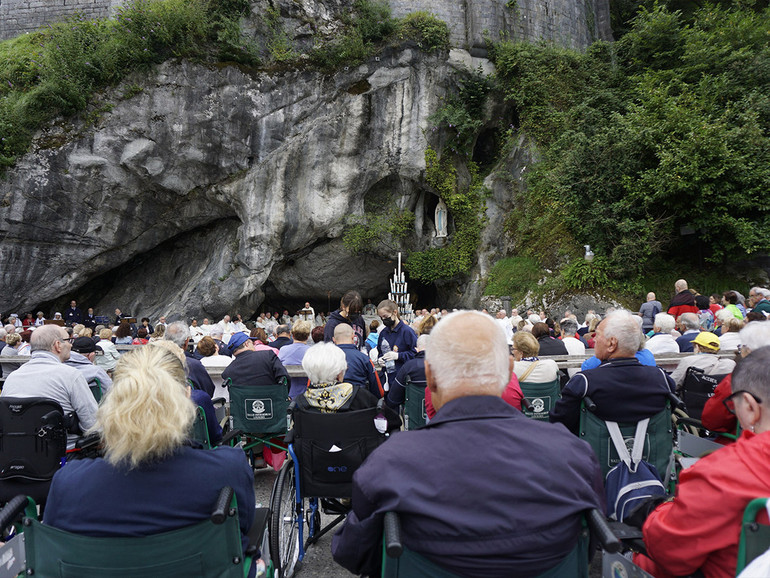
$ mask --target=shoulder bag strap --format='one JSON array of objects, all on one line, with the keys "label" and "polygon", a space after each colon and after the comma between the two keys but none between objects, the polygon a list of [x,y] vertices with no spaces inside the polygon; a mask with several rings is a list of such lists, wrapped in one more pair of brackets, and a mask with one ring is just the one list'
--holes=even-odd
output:
[{"label": "shoulder bag strap", "polygon": [[539,362],[539,360],[533,362],[532,363],[527,369],[521,377],[520,379],[519,377],[519,382],[523,382],[527,380],[526,379],[532,372],[535,368]]},{"label": "shoulder bag strap", "polygon": [[644,448],[644,440],[649,422],[651,418],[647,418],[637,423],[632,453],[630,456],[617,422],[605,421],[606,425],[616,450],[620,458],[626,465],[630,471],[635,472],[638,465],[641,462]]}]

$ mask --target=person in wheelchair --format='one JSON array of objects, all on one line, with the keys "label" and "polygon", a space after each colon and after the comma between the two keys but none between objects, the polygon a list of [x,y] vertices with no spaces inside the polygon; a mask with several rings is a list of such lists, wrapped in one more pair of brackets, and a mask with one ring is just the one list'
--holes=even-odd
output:
[{"label": "person in wheelchair", "polygon": [[[723,402],[732,392],[731,382],[732,373],[721,381],[716,388],[713,396],[706,401],[701,418],[704,427],[713,432],[732,433],[736,431],[737,421],[736,416],[727,409]],[[741,357],[746,357],[751,351],[770,345],[770,323],[764,322],[750,322],[739,332],[741,345],[740,352]]]},{"label": "person in wheelchair", "polygon": [[687,371],[691,367],[702,369],[706,375],[725,375],[731,373],[735,366],[735,361],[727,358],[721,358],[716,355],[720,349],[720,338],[711,332],[703,331],[698,333],[692,341],[694,355],[683,358],[671,375],[678,388],[684,383]]},{"label": "person in wheelchair", "polygon": [[[644,541],[649,557],[637,556],[634,561],[657,578],[690,575],[700,570],[706,578],[735,575],[743,510],[752,499],[770,495],[770,388],[767,370],[770,365],[770,347],[761,347],[737,363],[732,379],[732,394],[725,400],[725,406],[736,415],[744,431],[736,443],[710,454],[682,472],[675,499],[656,505],[656,501],[649,501],[633,513],[630,521],[642,526]],[[765,515],[759,522],[767,524]]]},{"label": "person in wheelchair", "polygon": [[588,395],[597,405],[596,415],[599,419],[620,422],[636,422],[654,415],[664,409],[669,398],[675,387],[673,380],[661,368],[642,365],[635,357],[642,338],[638,323],[629,311],[617,310],[612,312],[598,325],[596,333],[595,354],[602,363],[596,368],[583,371],[572,377],[562,390],[562,396],[551,409],[549,418],[551,422],[562,423],[576,434],[579,426],[581,401]]},{"label": "person in wheelchair", "polygon": [[558,565],[577,544],[583,510],[594,508],[604,511],[604,490],[597,458],[588,444],[569,433],[565,428],[529,419],[500,398],[513,372],[505,332],[491,317],[480,312],[462,311],[447,315],[433,330],[426,351],[425,375],[437,413],[428,425],[413,431],[397,432],[371,454],[353,476],[352,510],[332,541],[333,558],[355,574],[378,575],[384,513],[394,511],[401,518],[403,546],[458,575],[490,577],[535,576]]},{"label": "person in wheelchair", "polygon": [[208,518],[222,487],[229,486],[235,490],[244,549],[248,541],[246,537],[255,516],[255,499],[252,471],[241,448],[219,447],[213,450],[194,449],[185,443],[197,409],[188,396],[185,369],[178,356],[163,347],[148,345],[123,355],[115,368],[112,390],[99,407],[93,431],[99,432],[104,446],[104,457],[72,461],[57,472],[53,479],[44,513],[44,523],[66,531],[91,536],[136,536],[151,535],[192,525]]},{"label": "person in wheelchair", "polygon": [[[370,408],[378,405],[378,398],[366,389],[343,381],[347,366],[345,352],[331,342],[317,343],[309,349],[302,360],[302,366],[306,373],[310,383],[306,391],[295,399],[298,410],[326,413],[332,413]],[[387,431],[400,428],[401,423],[399,415],[387,406],[383,406],[383,414],[387,421]]]}]

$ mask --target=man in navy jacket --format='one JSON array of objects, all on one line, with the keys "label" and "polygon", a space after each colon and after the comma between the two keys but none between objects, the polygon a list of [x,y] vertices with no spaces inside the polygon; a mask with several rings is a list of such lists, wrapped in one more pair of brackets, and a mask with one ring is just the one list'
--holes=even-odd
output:
[{"label": "man in navy jacket", "polygon": [[619,310],[609,314],[597,327],[595,342],[595,355],[602,363],[598,367],[581,372],[572,377],[562,390],[562,397],[556,403],[550,413],[550,421],[562,423],[576,434],[579,426],[581,400],[588,395],[597,406],[595,414],[599,419],[621,422],[634,422],[650,417],[664,409],[669,393],[674,391],[675,383],[661,368],[642,365],[635,357],[642,335],[637,320],[627,311]]},{"label": "man in navy jacket", "polygon": [[531,420],[500,398],[510,378],[512,366],[505,334],[492,318],[479,312],[463,311],[446,316],[433,330],[426,351],[426,378],[437,413],[428,425],[415,431],[398,432],[370,455],[353,476],[352,510],[331,543],[334,560],[356,574],[378,575],[384,512],[395,511],[401,518],[403,544],[441,567],[465,576],[481,575],[495,578],[539,574],[557,565],[576,545],[581,526],[581,511],[592,508],[604,509],[603,487],[599,467],[591,447],[562,427]]}]

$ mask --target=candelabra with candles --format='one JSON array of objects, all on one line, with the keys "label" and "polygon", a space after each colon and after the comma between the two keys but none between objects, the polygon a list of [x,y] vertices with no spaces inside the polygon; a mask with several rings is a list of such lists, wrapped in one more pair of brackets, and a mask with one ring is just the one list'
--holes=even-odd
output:
[{"label": "candelabra with candles", "polygon": [[413,323],[414,313],[409,298],[405,276],[401,269],[401,254],[399,251],[398,256],[398,268],[394,270],[394,276],[390,283],[391,292],[387,295],[389,299],[396,302],[399,308],[399,313],[401,320],[409,324]]}]

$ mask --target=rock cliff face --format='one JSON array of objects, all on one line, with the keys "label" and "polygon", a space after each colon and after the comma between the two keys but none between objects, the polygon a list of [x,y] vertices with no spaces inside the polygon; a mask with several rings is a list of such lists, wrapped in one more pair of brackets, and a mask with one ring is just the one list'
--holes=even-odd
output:
[{"label": "rock cliff face", "polygon": [[[4,290],[0,310],[23,309],[69,294],[104,311],[116,306],[128,311],[217,315],[233,307],[250,312],[263,300],[262,286],[269,281],[286,297],[326,299],[329,290],[333,301],[353,285],[376,297],[385,293],[390,262],[351,257],[338,242],[347,215],[362,213],[364,195],[383,180],[398,176],[403,203],[414,204],[424,161],[424,131],[453,69],[446,56],[427,56],[410,48],[383,55],[379,61],[331,77],[301,72],[251,77],[233,67],[211,68],[186,62],[167,62],[146,83],[143,92],[124,100],[117,100],[94,128],[78,124],[55,127],[38,140],[39,149],[25,157],[0,185],[0,262],[4,263]],[[58,148],[42,148],[46,142],[57,142],[69,135],[80,134]]]},{"label": "rock cliff face", "polygon": [[[266,299],[275,303],[311,300],[322,310],[329,299],[333,308],[343,292],[353,287],[375,300],[386,294],[395,255],[353,257],[341,244],[341,233],[350,216],[363,214],[366,194],[388,196],[391,202],[416,212],[414,242],[419,249],[431,244],[434,203],[423,182],[429,116],[436,111],[457,73],[479,64],[465,51],[434,55],[403,47],[389,50],[366,64],[328,76],[308,71],[250,74],[231,66],[212,67],[185,61],[167,61],[149,77],[133,78],[101,98],[102,114],[94,126],[81,119],[62,121],[40,133],[33,148],[0,183],[0,263],[4,264],[0,312],[63,307],[73,298],[104,313],[119,308],[140,315],[201,316],[217,317],[230,310],[250,315]],[[476,305],[483,289],[481,280],[501,248],[499,232],[506,212],[511,209],[510,178],[517,179],[529,155],[523,142],[503,163],[507,177],[490,177],[486,228],[477,267],[468,278],[420,289],[445,306]],[[277,5],[294,42],[319,32],[331,33],[337,13],[350,5],[345,0],[307,1]],[[522,20],[543,9],[523,0],[518,2],[438,3],[434,8],[464,7],[472,12],[462,23],[453,22],[453,42],[474,48],[480,27],[505,6]],[[582,32],[570,40],[569,26],[558,24],[571,45],[585,46],[592,38],[609,36],[603,19],[606,1],[585,2],[575,25]],[[571,18],[565,2],[549,2],[553,23]],[[531,22],[524,37],[549,37]],[[513,27],[517,21],[509,14],[497,27]],[[395,2],[394,11],[405,12],[405,3]]]}]

